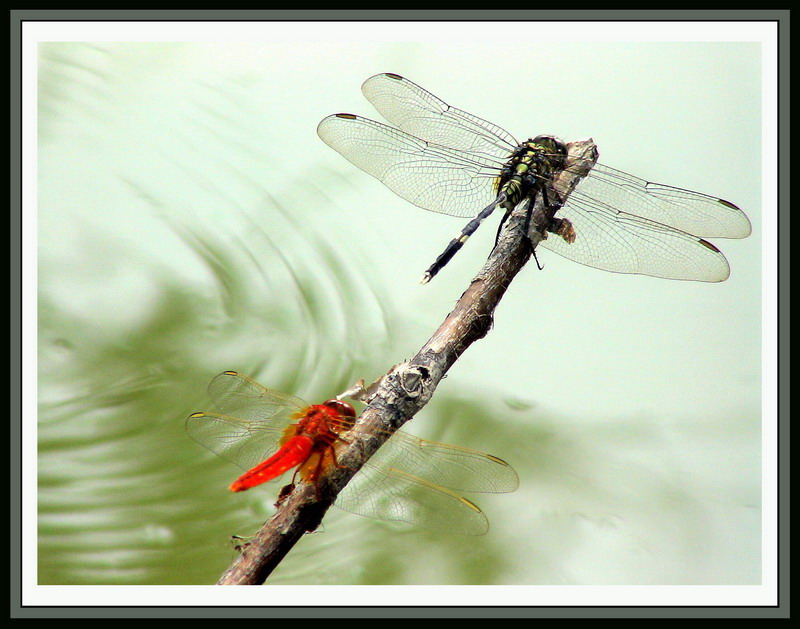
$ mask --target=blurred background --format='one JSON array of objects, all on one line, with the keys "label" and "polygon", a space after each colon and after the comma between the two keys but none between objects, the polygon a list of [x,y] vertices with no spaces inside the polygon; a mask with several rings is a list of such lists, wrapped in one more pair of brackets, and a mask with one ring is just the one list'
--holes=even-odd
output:
[{"label": "blurred background", "polygon": [[313,403],[329,398],[362,377],[371,381],[416,352],[444,318],[489,254],[499,218],[492,218],[430,285],[420,286],[417,279],[465,221],[416,209],[318,140],[315,126],[329,113],[350,112],[378,118],[360,92],[361,82],[380,71],[401,73],[455,106],[487,119],[522,139],[549,132],[568,140],[592,136],[600,150],[600,162],[654,181],[717,195],[741,206],[753,222],[753,234],[744,241],[715,241],[731,262],[731,279],[716,285],[612,274],[584,267],[545,251],[516,278],[498,309],[492,332],[462,355],[432,401],[405,429],[413,434],[491,452],[515,466],[521,487],[513,494],[470,495],[491,521],[490,533],[477,539],[393,525],[331,509],[320,532],[305,536],[267,583],[276,584],[399,584],[581,585],[757,584],[761,582],[761,52],[757,43],[590,43],[538,40],[530,36],[531,23],[502,25],[502,36],[398,39],[406,25],[386,25],[392,34],[381,38],[316,38],[312,30],[265,22],[260,42],[40,43],[38,73],[38,584],[213,584],[237,554],[230,536],[251,536],[272,513],[278,484],[235,495],[226,490],[240,470],[196,444],[183,430],[190,412],[213,409],[204,389],[215,373],[232,369]]}]

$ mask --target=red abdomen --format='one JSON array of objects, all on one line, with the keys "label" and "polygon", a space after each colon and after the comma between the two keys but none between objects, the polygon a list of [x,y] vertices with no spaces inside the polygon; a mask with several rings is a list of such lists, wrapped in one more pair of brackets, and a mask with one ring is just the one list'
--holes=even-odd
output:
[{"label": "red abdomen", "polygon": [[229,489],[234,492],[243,491],[276,478],[292,468],[306,461],[311,454],[314,442],[311,438],[305,435],[298,435],[291,438],[273,455],[255,467],[247,471],[230,485]]}]

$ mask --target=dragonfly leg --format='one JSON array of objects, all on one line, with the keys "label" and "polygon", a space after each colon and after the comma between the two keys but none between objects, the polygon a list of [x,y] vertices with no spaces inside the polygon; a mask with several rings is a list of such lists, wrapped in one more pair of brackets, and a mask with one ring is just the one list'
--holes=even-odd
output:
[{"label": "dragonfly leg", "polygon": [[[528,203],[528,207],[526,212],[524,221],[523,226],[523,233],[529,244],[532,244],[530,238],[529,232],[534,210],[535,204],[535,195],[529,199]],[[543,191],[543,197],[546,208],[547,205],[547,197],[546,192]]]},{"label": "dragonfly leg", "polygon": [[[304,475],[304,480],[308,483],[313,483],[315,488],[316,495],[316,499],[320,501],[321,495],[319,484],[319,478],[328,461],[335,469],[354,469],[348,466],[340,465],[337,459],[335,448],[333,444],[337,441],[349,442],[338,436],[331,435],[323,438],[323,443],[318,444],[317,456],[316,461],[312,462],[313,467],[310,472],[305,473],[301,471],[301,467],[296,471],[292,483],[293,485],[298,472]],[[330,459],[327,458],[330,453]]]},{"label": "dragonfly leg", "polygon": [[542,271],[544,267],[540,263],[537,256],[535,248],[532,251],[532,255],[535,261],[538,270]]},{"label": "dragonfly leg", "polygon": [[[495,248],[497,245],[501,232],[506,220],[511,212],[506,211],[500,221],[497,231],[495,241]],[[526,232],[527,234],[527,227]]]},{"label": "dragonfly leg", "polygon": [[322,469],[324,458],[324,451],[319,453],[319,456],[312,472],[308,476],[306,480],[314,484],[316,501],[320,501],[321,495],[318,480]]},{"label": "dragonfly leg", "polygon": [[558,194],[553,192],[557,199],[557,202],[552,202],[549,196],[547,187],[542,188],[543,204],[547,221],[544,231],[549,232],[561,237],[568,243],[574,242],[576,237],[576,232],[570,220],[563,218],[556,218],[556,214],[563,205],[563,202],[558,198]]},{"label": "dragonfly leg", "polygon": [[303,466],[301,465],[302,466],[298,466],[293,474],[291,483],[285,487],[292,487],[292,490],[295,485],[296,485],[297,477],[300,472],[300,471]]},{"label": "dragonfly leg", "polygon": [[[333,466],[337,469],[343,469],[354,470],[350,467],[345,465],[340,465],[338,462],[335,449],[332,444],[330,446],[330,450],[332,458],[332,462]],[[349,444],[351,442],[340,438],[338,439],[342,441]]]},{"label": "dragonfly leg", "polygon": [[[524,225],[524,229],[523,233],[525,238],[531,249],[531,253],[539,271],[543,270],[543,266],[539,262],[536,252],[536,247],[534,247],[529,233],[530,225],[532,218],[534,205],[532,198],[525,217]],[[545,203],[547,198],[546,193],[544,193],[544,197]]]}]

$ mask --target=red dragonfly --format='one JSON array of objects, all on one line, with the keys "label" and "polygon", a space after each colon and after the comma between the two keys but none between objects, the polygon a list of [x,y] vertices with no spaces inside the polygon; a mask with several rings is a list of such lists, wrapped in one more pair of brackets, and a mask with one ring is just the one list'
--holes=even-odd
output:
[{"label": "red dragonfly", "polygon": [[[321,472],[336,462],[336,449],[347,441],[345,433],[354,425],[356,413],[349,403],[334,398],[321,404],[309,405],[294,396],[267,389],[248,377],[232,370],[215,376],[208,388],[209,395],[222,414],[199,412],[187,417],[186,430],[190,436],[208,449],[247,470],[231,484],[230,490],[238,492],[278,478],[292,468],[306,482],[315,482]],[[501,459],[475,450],[433,442],[397,431],[361,469],[338,496],[335,505],[349,512],[379,519],[404,522],[466,534],[481,535],[488,531],[488,520],[476,505],[462,496],[460,492],[512,492],[518,487],[518,478],[513,468]]]}]

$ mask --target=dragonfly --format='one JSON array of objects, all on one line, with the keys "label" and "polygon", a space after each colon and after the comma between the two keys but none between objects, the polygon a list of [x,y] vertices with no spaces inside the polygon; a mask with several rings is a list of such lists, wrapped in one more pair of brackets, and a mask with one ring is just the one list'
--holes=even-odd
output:
[{"label": "dragonfly", "polygon": [[554,136],[540,135],[521,143],[501,127],[448,104],[406,78],[394,73],[382,73],[367,79],[361,87],[364,95],[391,126],[346,112],[325,117],[316,129],[321,139],[362,170],[375,177],[401,197],[422,208],[447,215],[472,218],[425,273],[421,283],[426,283],[442,269],[486,218],[499,206],[507,213],[524,201],[530,205],[539,195],[548,209],[540,245],[573,261],[607,271],[682,280],[718,282],[728,279],[731,269],[722,252],[704,238],[744,238],[752,232],[749,219],[739,207],[720,198],[651,182],[597,162],[564,202],[548,186],[553,176],[567,168],[566,145]]},{"label": "dragonfly", "polygon": [[[347,434],[356,421],[356,413],[351,403],[335,398],[311,406],[294,396],[267,388],[237,371],[224,371],[209,383],[208,393],[220,413],[194,412],[185,421],[186,432],[197,442],[246,471],[229,486],[230,491],[240,492],[277,479],[295,467],[292,483],[298,478],[315,485],[323,472],[339,464],[336,451],[349,442]],[[429,528],[480,536],[488,531],[488,520],[478,506],[462,496],[461,492],[505,493],[516,490],[519,483],[515,470],[502,459],[479,451],[418,438],[398,430],[370,458],[339,494],[334,504],[349,512],[377,519],[404,522]]]}]

